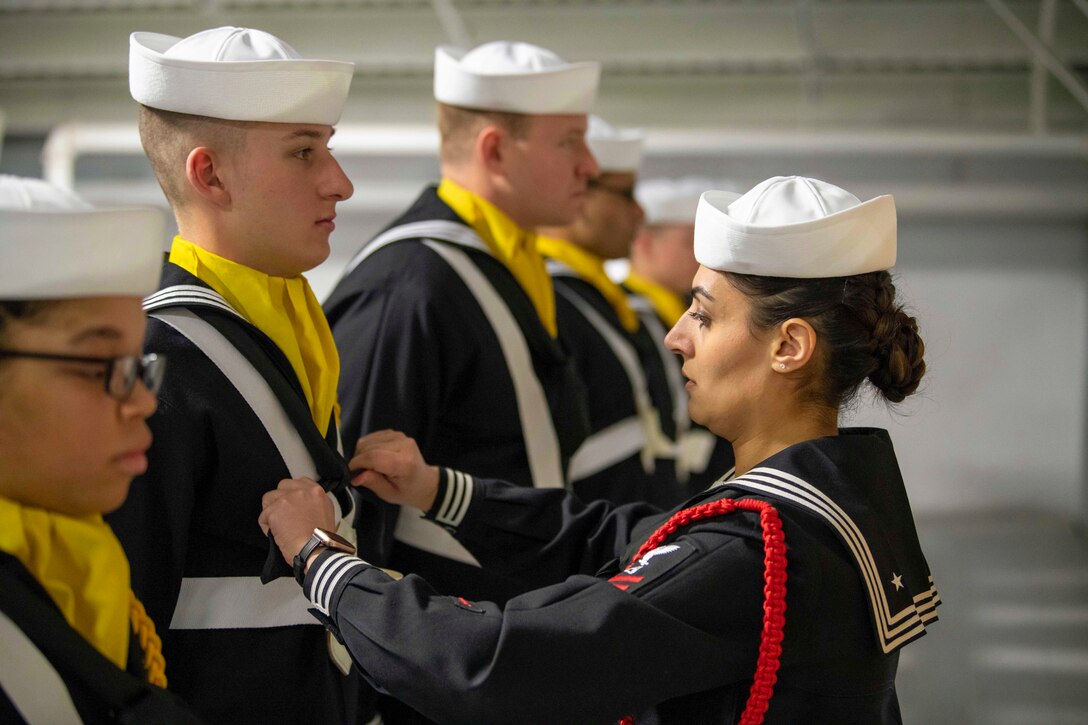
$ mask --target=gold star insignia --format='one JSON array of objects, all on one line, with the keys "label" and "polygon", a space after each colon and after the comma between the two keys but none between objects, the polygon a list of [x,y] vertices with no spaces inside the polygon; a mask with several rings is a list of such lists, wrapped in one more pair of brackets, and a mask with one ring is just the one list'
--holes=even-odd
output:
[{"label": "gold star insignia", "polygon": [[903,584],[901,580],[902,579],[901,575],[893,573],[893,577],[891,582],[895,587],[897,591],[903,588]]}]

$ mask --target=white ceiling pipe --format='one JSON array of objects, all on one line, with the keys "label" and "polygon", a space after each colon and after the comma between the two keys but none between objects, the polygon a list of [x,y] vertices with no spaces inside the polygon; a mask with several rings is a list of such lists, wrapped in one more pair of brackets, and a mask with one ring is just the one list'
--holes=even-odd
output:
[{"label": "white ceiling pipe", "polygon": [[[866,199],[888,193],[893,194],[900,217],[950,217],[1000,219],[1033,219],[1059,221],[1088,218],[1088,187],[1051,183],[1024,185],[1005,183],[983,183],[965,184],[943,181],[928,183],[866,180],[854,183],[845,180],[842,184],[859,198]],[[337,206],[344,213],[377,214],[390,217],[403,210],[418,196],[421,186],[427,179],[416,183],[404,182],[374,186],[356,183],[356,192],[351,199]],[[156,184],[148,193],[161,195]]]},{"label": "white ceiling pipe", "polygon": [[[647,128],[646,153],[653,156],[722,155],[742,157],[803,155],[808,156],[897,156],[1000,157],[1088,159],[1088,136],[1073,134],[1036,136],[1025,134],[965,133],[936,131],[882,132],[757,131],[678,128]],[[56,126],[48,137],[43,150],[44,178],[67,188],[72,188],[76,161],[80,155],[94,154],[138,155],[143,153],[135,124],[121,123],[73,123]],[[438,133],[432,126],[341,124],[332,143],[337,155],[437,157]]]},{"label": "white ceiling pipe", "polygon": [[[1088,137],[1076,135],[1050,136],[912,132],[856,133],[739,132],[689,129],[647,129],[647,154],[660,156],[719,155],[739,157],[804,155],[817,156],[893,156],[1002,157],[1088,159]],[[902,189],[904,209],[922,213],[993,213],[1003,216],[1053,213],[1065,217],[1088,217],[1088,192],[1076,184],[993,185],[982,182],[970,186],[946,183],[928,184],[913,187],[892,181],[887,185],[864,184],[879,193],[887,189]],[[47,139],[43,153],[44,178],[69,189],[73,187],[76,160],[84,154],[143,154],[135,124],[70,123],[56,127]],[[430,126],[371,126],[346,124],[339,127],[332,146],[341,157],[391,156],[434,157],[437,152],[437,132]],[[356,204],[368,205],[361,198]]]},{"label": "white ceiling pipe", "polygon": [[[898,214],[903,219],[945,218],[1064,222],[1088,219],[1088,189],[1055,183],[1023,185],[1005,183],[959,184],[948,182],[908,183],[892,180],[884,182],[867,180],[862,182],[841,181],[842,185],[863,200],[888,192],[894,196]],[[356,192],[351,199],[338,205],[338,215],[369,215],[389,219],[404,209],[416,198],[425,179],[377,184],[356,183]],[[92,203],[106,205],[138,204],[167,207],[160,188],[152,181],[115,181],[97,180],[78,184],[77,192]]]},{"label": "white ceiling pipe", "polygon": [[858,155],[873,156],[1018,157],[1088,159],[1088,135],[1073,134],[1038,136],[1025,134],[971,133],[939,131],[865,131],[831,132],[798,130],[744,131],[652,128],[646,130],[646,153],[661,155],[704,155],[719,154],[744,157],[793,155],[816,156],[843,156]]},{"label": "white ceiling pipe", "polygon": [[47,138],[42,151],[43,176],[45,180],[67,189],[74,187],[75,165],[78,158],[83,155],[94,154],[130,155],[143,153],[137,126],[129,123],[91,123],[71,122],[55,126]]},{"label": "white ceiling pipe", "polygon": [[861,199],[870,198],[883,193],[892,193],[899,218],[948,217],[996,220],[1032,220],[1056,222],[1083,219],[1088,219],[1088,188],[1052,183],[1025,185],[1004,183],[1000,184],[986,183],[960,184],[945,182],[917,184],[892,181],[881,184],[866,181],[855,185],[844,183],[845,187]]},{"label": "white ceiling pipe", "polygon": [[[54,127],[47,137],[42,153],[43,175],[45,179],[66,188],[72,189],[76,161],[80,156],[93,154],[108,155],[143,155],[137,125],[129,123],[108,123],[70,122]],[[353,156],[438,156],[438,134],[436,128],[423,126],[363,125],[344,124],[339,126],[331,144],[338,155]]]}]

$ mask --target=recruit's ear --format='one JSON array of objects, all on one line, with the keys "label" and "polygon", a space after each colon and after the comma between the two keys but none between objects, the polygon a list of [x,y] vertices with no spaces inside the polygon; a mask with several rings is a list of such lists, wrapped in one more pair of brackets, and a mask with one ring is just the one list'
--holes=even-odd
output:
[{"label": "recruit's ear", "polygon": [[222,158],[208,147],[200,146],[191,150],[186,160],[186,174],[187,180],[193,192],[201,198],[216,206],[225,207],[230,204],[231,198],[224,182],[223,173]]},{"label": "recruit's ear", "polygon": [[772,341],[771,362],[772,368],[775,372],[784,373],[794,372],[806,366],[814,356],[817,340],[816,332],[810,323],[801,318],[791,318],[780,324]]},{"label": "recruit's ear", "polygon": [[476,156],[486,170],[491,173],[501,173],[506,151],[506,144],[509,137],[505,129],[496,124],[487,124],[477,135],[475,143],[475,150]]}]

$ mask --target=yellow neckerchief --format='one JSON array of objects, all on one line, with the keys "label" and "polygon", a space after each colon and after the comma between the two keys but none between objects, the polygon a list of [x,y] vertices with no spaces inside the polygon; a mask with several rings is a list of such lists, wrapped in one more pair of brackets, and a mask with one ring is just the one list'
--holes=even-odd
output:
[{"label": "yellow neckerchief", "polygon": [[503,212],[492,204],[448,179],[443,178],[437,190],[439,197],[480,236],[495,257],[504,263],[530,298],[543,325],[553,338],[557,335],[555,311],[554,289],[543,260],[538,251],[536,234],[522,229]]},{"label": "yellow neckerchief", "polygon": [[128,561],[116,536],[100,515],[71,517],[18,503],[0,496],[0,549],[17,558],[48,593],[71,626],[99,651],[122,670],[127,666],[130,630],[130,573]]},{"label": "yellow neckerchief", "polygon": [[327,434],[331,414],[339,421],[337,387],[340,365],[336,346],[326,318],[305,276],[287,278],[271,276],[214,254],[176,235],[169,256],[169,261],[181,267],[209,285],[246,319],[270,338],[286,356],[295,372],[306,396],[314,422],[321,434]]},{"label": "yellow neckerchief", "polygon": [[573,270],[579,278],[589,283],[603,295],[612,307],[625,330],[632,333],[637,331],[640,323],[636,312],[632,309],[622,288],[608,277],[602,259],[569,241],[541,235],[538,239],[537,248],[546,257],[561,262]]},{"label": "yellow neckerchief", "polygon": [[686,301],[671,291],[643,277],[631,272],[624,281],[625,285],[634,292],[647,298],[659,316],[671,329],[690,306]]}]

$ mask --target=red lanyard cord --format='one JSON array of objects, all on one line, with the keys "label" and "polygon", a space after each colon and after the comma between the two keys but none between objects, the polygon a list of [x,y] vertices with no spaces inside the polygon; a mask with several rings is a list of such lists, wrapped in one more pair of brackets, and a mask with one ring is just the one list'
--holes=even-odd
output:
[{"label": "red lanyard cord", "polygon": [[[764,542],[764,613],[761,639],[754,677],[748,700],[738,725],[760,725],[769,705],[777,675],[785,622],[786,568],[786,550],[785,537],[777,511],[770,503],[752,499],[720,499],[679,511],[655,531],[632,558],[632,566],[645,554],[661,545],[672,534],[698,520],[730,513],[738,509],[759,512]],[[635,725],[633,716],[627,716],[620,720],[620,725]]]}]

